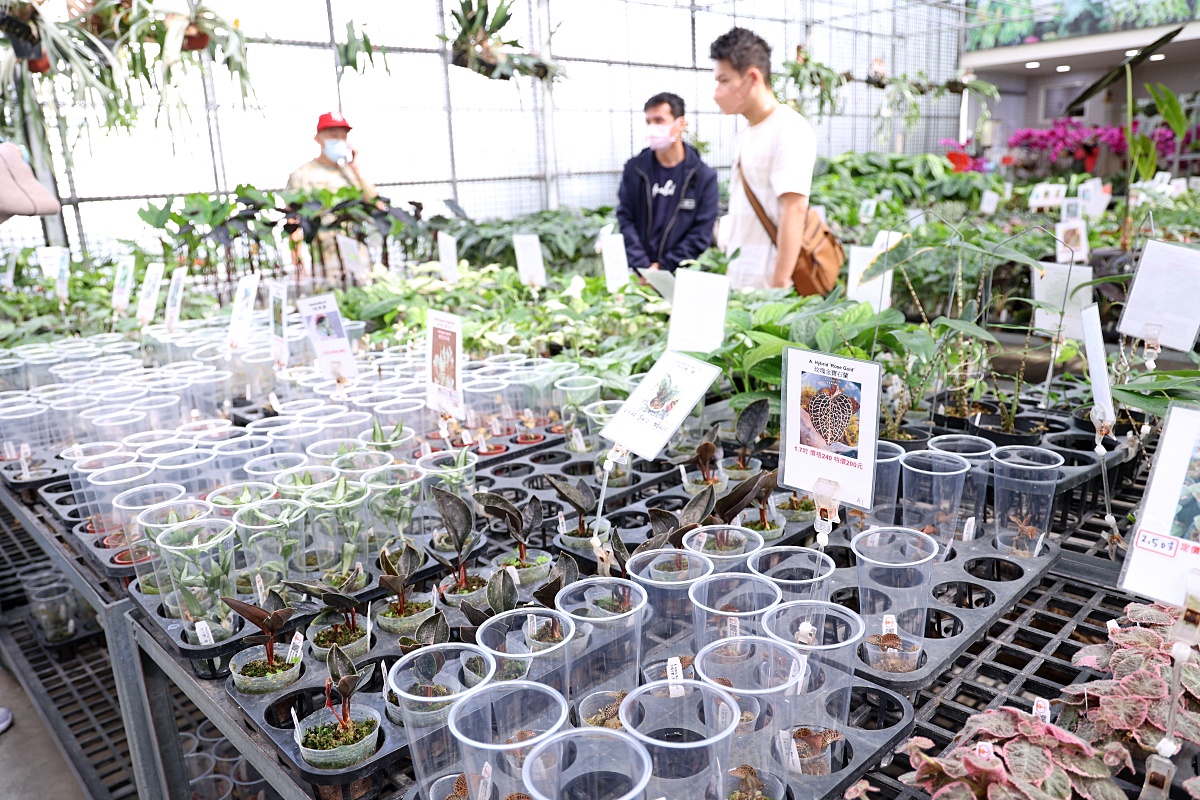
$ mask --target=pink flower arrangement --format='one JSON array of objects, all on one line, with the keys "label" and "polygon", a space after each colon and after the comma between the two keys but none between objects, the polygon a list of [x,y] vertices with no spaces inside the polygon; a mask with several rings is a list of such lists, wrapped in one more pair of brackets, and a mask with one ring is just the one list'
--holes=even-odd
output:
[{"label": "pink flower arrangement", "polygon": [[[1050,162],[1056,162],[1064,151],[1076,158],[1081,158],[1090,149],[1101,145],[1118,155],[1125,154],[1127,147],[1124,127],[1107,125],[1097,126],[1086,126],[1070,119],[1059,119],[1049,128],[1027,128],[1016,131],[1010,138],[1008,144],[1009,148],[1023,148],[1048,154]],[[1160,158],[1172,157],[1176,148],[1173,132],[1165,126],[1159,125],[1152,134]],[[1194,136],[1190,130],[1185,138],[1185,146]],[[1134,133],[1138,131],[1138,122],[1134,121]]]}]

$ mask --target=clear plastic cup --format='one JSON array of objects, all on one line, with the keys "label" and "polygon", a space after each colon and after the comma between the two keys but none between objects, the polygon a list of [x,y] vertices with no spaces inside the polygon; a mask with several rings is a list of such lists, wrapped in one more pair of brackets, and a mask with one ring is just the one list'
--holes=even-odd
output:
[{"label": "clear plastic cup", "polygon": [[747,528],[730,525],[710,525],[698,528],[685,535],[683,542],[685,550],[702,554],[712,560],[716,572],[739,572],[744,573],[748,571],[747,562],[749,556],[763,548],[764,540],[760,534]]},{"label": "clear plastic cup", "polygon": [[[851,549],[857,561],[859,611],[866,625],[865,659],[872,668],[887,672],[910,672],[919,667],[925,632],[932,567],[939,550],[937,541],[927,534],[903,528],[880,528],[857,535],[851,542]],[[885,638],[895,635],[899,640]]]},{"label": "clear plastic cup", "polygon": [[997,449],[994,443],[982,437],[963,434],[948,434],[931,438],[928,449],[935,451],[952,453],[960,456],[970,462],[971,468],[965,481],[961,497],[959,518],[955,535],[955,539],[962,539],[964,530],[968,520],[973,518],[976,532],[982,527],[987,499],[987,492],[991,470],[992,454]]},{"label": "clear plastic cup", "polygon": [[[570,617],[558,611],[533,608],[524,608],[498,614],[480,625],[476,632],[476,643],[493,656],[497,665],[495,682],[534,681],[566,698],[570,696],[570,671],[574,656],[585,651],[590,630],[576,629],[574,622]],[[468,681],[474,676],[467,675]]]},{"label": "clear plastic cup", "polygon": [[901,458],[903,500],[901,511],[904,527],[925,532],[941,544],[940,560],[946,560],[957,529],[962,492],[971,464],[965,458],[951,453],[922,450],[906,452]]},{"label": "clear plastic cup", "polygon": [[535,800],[560,800],[564,798],[605,798],[609,800],[643,800],[652,775],[652,762],[648,751],[636,738],[618,731],[598,728],[566,729],[546,739],[528,753],[522,771],[522,778],[526,789]]},{"label": "clear plastic cup", "polygon": [[572,658],[571,698],[578,703],[581,699],[598,692],[632,691],[638,684],[641,658],[642,624],[648,600],[645,588],[631,581],[618,578],[595,577],[582,580],[563,588],[555,598],[555,607],[573,620],[577,631],[591,627],[586,646]]},{"label": "clear plastic cup", "polygon": [[836,566],[832,558],[823,552],[804,547],[790,546],[767,547],[749,556],[747,564],[750,573],[770,580],[781,590],[782,602],[801,600],[827,600],[830,593],[830,578]]},{"label": "clear plastic cup", "polygon": [[700,579],[689,588],[689,597],[692,603],[697,652],[712,642],[736,637],[762,635],[761,622],[764,613],[781,601],[781,590],[768,579],[753,574],[717,573]]},{"label": "clear plastic cup", "polygon": [[997,448],[992,455],[995,487],[994,494],[994,522],[997,548],[1006,554],[1027,557],[1037,557],[1050,527],[1059,472],[1064,460],[1061,455],[1040,447],[1010,446]]},{"label": "clear plastic cup", "polygon": [[695,655],[694,608],[688,592],[694,583],[714,573],[713,561],[702,555],[674,549],[658,549],[635,554],[629,560],[625,568],[630,579],[645,589],[648,602],[647,615],[642,624],[642,670],[646,680],[656,680],[667,675],[667,661],[671,658],[691,658]]}]

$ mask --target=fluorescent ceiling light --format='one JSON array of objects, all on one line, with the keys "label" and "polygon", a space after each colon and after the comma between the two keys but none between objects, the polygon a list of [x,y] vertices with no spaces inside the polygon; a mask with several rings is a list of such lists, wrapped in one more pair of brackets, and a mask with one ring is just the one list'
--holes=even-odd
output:
[{"label": "fluorescent ceiling light", "polygon": [[1056,71],[1060,73],[1065,73],[1070,71],[1071,67],[1068,65],[1060,65],[1056,67]]},{"label": "fluorescent ceiling light", "polygon": [[1149,57],[1149,61],[1161,61],[1165,59],[1165,54],[1158,53],[1160,54],[1154,54]]},{"label": "fluorescent ceiling light", "polygon": [[1040,62],[1034,61],[1025,63],[1025,68],[1030,69],[1036,69],[1040,67]]},{"label": "fluorescent ceiling light", "polygon": [[1131,49],[1133,50],[1128,50],[1124,52],[1125,57],[1133,57],[1138,55],[1141,51],[1137,49]]}]

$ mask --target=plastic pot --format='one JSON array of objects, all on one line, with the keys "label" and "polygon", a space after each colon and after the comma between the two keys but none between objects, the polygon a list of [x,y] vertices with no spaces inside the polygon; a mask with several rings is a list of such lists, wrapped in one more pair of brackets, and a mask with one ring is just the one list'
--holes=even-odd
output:
[{"label": "plastic pot", "polygon": [[[230,669],[236,689],[244,694],[264,694],[280,690],[296,682],[300,678],[302,659],[298,659],[288,670],[261,677],[251,677],[243,676],[240,671],[243,666],[255,660],[266,660],[266,646],[257,645],[239,652],[230,659]],[[287,659],[287,643],[276,643],[276,662]]]},{"label": "plastic pot", "polygon": [[[381,714],[373,708],[360,706],[356,707],[352,706],[350,713],[351,720],[357,723],[372,720],[375,724],[375,730],[356,743],[345,745],[328,750],[315,750],[300,744],[299,748],[302,757],[306,763],[317,768],[331,770],[345,769],[361,762],[373,755],[377,747],[381,720]],[[328,707],[323,707],[300,721],[299,732],[299,741],[303,742],[305,734],[313,728],[330,723],[337,724],[337,719]]]}]

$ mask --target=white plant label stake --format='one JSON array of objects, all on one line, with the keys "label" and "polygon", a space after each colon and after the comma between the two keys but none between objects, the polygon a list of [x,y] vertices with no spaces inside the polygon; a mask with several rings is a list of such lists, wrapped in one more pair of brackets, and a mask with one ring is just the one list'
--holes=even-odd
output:
[{"label": "white plant label stake", "polygon": [[890,614],[884,614],[882,622],[882,633],[885,635],[898,633],[897,621],[894,615]]},{"label": "white plant label stake", "polygon": [[1050,704],[1047,699],[1040,697],[1036,697],[1033,704],[1033,714],[1037,717],[1044,723],[1049,724],[1050,720]]},{"label": "white plant label stake", "polygon": [[27,443],[22,443],[20,447],[20,462],[21,476],[22,480],[28,480],[29,476],[28,464],[31,456],[31,446]]},{"label": "white plant label stake", "polygon": [[266,600],[266,591],[264,582],[261,573],[255,575],[255,585],[257,598],[260,606],[264,604]]},{"label": "white plant label stake", "polygon": [[165,323],[169,334],[174,332],[180,318],[187,272],[187,266],[180,266],[173,271],[168,291],[165,315]]},{"label": "white plant label stake", "polygon": [[298,718],[297,713],[293,706],[290,710],[292,719],[294,724],[294,738],[297,745],[301,747],[302,737],[300,726],[300,722]]},{"label": "white plant label stake", "polygon": [[143,284],[140,291],[136,313],[138,324],[144,327],[152,322],[155,316],[157,309],[158,296],[165,266],[159,262],[148,264]]},{"label": "white plant label stake", "polygon": [[798,773],[802,771],[803,766],[798,754],[795,744],[791,739],[789,734],[790,730],[781,730],[779,733],[779,746],[781,753],[787,753],[788,765],[790,771]]},{"label": "white plant label stake", "polygon": [[492,789],[492,767],[490,762],[485,762],[481,770],[481,778],[478,797],[491,799]]},{"label": "white plant label stake", "polygon": [[291,640],[286,660],[290,663],[296,663],[300,660],[302,647],[304,641],[304,637],[298,629],[294,634]]},{"label": "white plant label stake", "polygon": [[964,524],[963,537],[963,541],[970,541],[974,539],[976,526],[976,518],[971,515]]},{"label": "white plant label stake", "polygon": [[682,686],[677,685],[684,681],[681,660],[678,656],[667,659],[666,669],[670,697],[675,698],[682,697],[684,693]]},{"label": "white plant label stake", "polygon": [[722,730],[732,722],[733,718],[732,712],[726,703],[722,702],[718,702],[718,726]]},{"label": "white plant label stake", "polygon": [[201,645],[213,645],[215,641],[210,627],[206,620],[200,620],[195,623],[195,631]]}]

